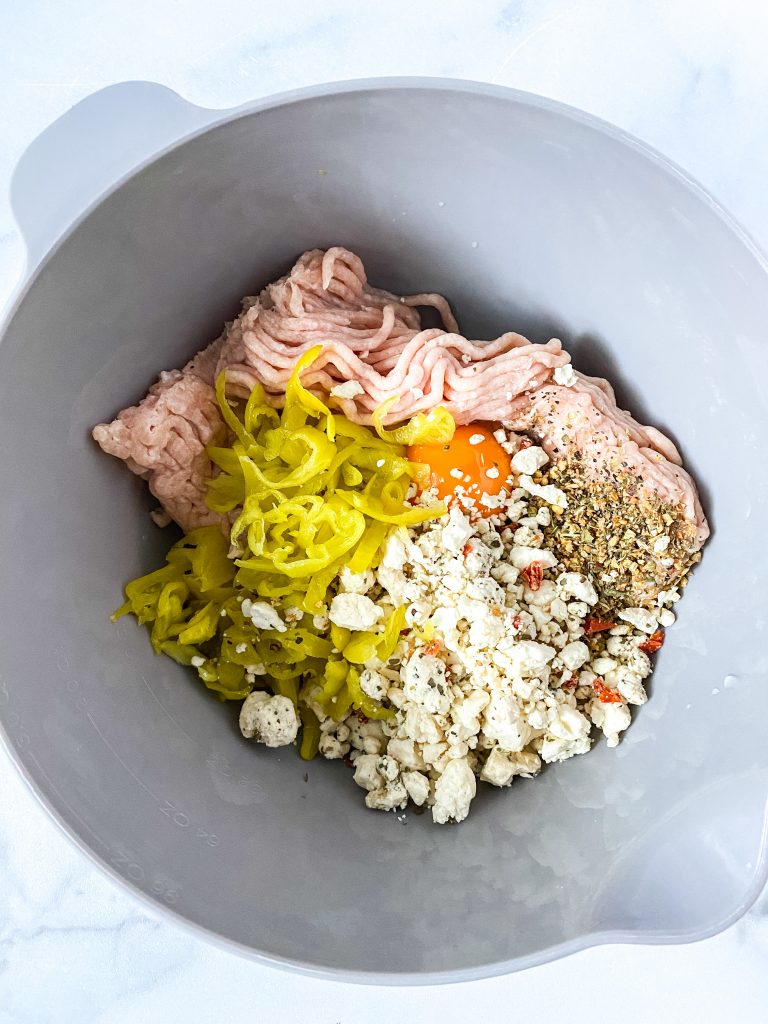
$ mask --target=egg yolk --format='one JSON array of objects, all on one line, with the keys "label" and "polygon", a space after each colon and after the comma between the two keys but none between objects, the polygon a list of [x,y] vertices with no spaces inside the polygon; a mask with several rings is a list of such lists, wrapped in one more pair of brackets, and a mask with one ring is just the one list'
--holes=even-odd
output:
[{"label": "egg yolk", "polygon": [[[417,444],[408,447],[408,458],[413,462],[424,464],[429,468],[428,482],[423,486],[435,488],[440,499],[448,502],[457,498],[461,504],[463,495],[473,499],[477,503],[471,507],[485,516],[495,514],[498,510],[483,504],[482,495],[497,495],[507,484],[511,469],[510,457],[494,437],[491,427],[475,424],[457,427],[450,443],[434,444]],[[456,493],[457,486],[463,489],[460,493]]]}]

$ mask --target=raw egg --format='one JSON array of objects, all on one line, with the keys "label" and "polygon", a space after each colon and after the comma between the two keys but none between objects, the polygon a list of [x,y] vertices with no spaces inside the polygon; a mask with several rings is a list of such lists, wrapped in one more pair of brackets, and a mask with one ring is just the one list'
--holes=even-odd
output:
[{"label": "raw egg", "polygon": [[[429,473],[423,487],[434,487],[439,497],[447,502],[457,498],[461,504],[463,495],[476,500],[476,506],[471,506],[485,516],[493,514],[499,510],[487,506],[481,501],[483,494],[496,495],[507,485],[511,469],[510,457],[493,435],[492,429],[486,425],[473,424],[465,426],[457,426],[451,442],[436,444],[416,444],[408,447],[408,460],[428,466]],[[464,489],[457,494],[457,487]]]}]

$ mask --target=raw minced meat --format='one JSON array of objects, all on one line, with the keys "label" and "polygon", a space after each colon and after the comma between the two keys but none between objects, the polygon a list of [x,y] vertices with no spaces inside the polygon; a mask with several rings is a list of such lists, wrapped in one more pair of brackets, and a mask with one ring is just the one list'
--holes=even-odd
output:
[{"label": "raw minced meat", "polygon": [[[446,299],[432,293],[400,297],[369,285],[361,259],[339,246],[304,253],[286,276],[244,300],[242,313],[214,342],[179,371],[165,372],[139,405],[122,411],[113,422],[97,425],[92,434],[105,451],[125,460],[130,469],[144,476],[165,509],[185,530],[216,519],[205,504],[205,486],[211,470],[205,446],[216,443],[224,430],[212,387],[215,377],[224,370],[233,389],[246,396],[257,384],[264,387],[268,400],[279,407],[285,401],[285,387],[298,356],[320,343],[324,351],[306,375],[306,385],[320,395],[331,395],[349,420],[369,424],[374,410],[389,398],[398,399],[387,418],[397,422],[442,404],[460,425],[482,420],[506,422],[511,429],[533,433],[551,458],[576,456],[600,485],[619,470],[630,472],[647,498],[674,509],[688,547],[698,551],[709,532],[694,486],[673,443],[656,429],[642,425],[617,406],[610,383],[572,371],[569,356],[557,338],[538,345],[511,331],[492,341],[471,341],[461,336]],[[443,320],[443,328],[423,329],[417,306],[435,306]]]}]

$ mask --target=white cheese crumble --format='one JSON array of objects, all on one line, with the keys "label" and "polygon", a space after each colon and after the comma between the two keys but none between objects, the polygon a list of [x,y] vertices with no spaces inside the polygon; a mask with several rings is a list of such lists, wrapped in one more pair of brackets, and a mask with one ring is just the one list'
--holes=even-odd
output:
[{"label": "white cheese crumble", "polygon": [[255,691],[246,698],[241,708],[239,722],[242,735],[247,738],[254,738],[269,747],[287,746],[295,741],[298,732],[299,724],[293,703],[288,697],[280,695],[272,696],[263,691]]},{"label": "white cheese crumble", "polygon": [[266,630],[273,630],[284,633],[288,627],[275,609],[265,601],[258,601],[254,602],[246,598],[241,605],[243,615],[250,618],[256,628]]},{"label": "white cheese crumble", "polygon": [[329,615],[330,621],[336,625],[354,631],[366,631],[372,629],[384,615],[384,610],[372,601],[369,597],[356,593],[342,593],[335,596],[330,604]]},{"label": "white cheese crumble", "polygon": [[464,820],[469,812],[470,804],[476,793],[476,783],[475,776],[466,758],[459,758],[448,762],[444,770],[437,780],[435,786],[435,800],[432,810],[433,820],[437,823],[444,823],[451,820],[458,822]]},{"label": "white cheese crumble", "polygon": [[559,385],[567,387],[572,387],[577,381],[576,375],[570,363],[563,366],[558,367],[554,370],[553,377],[554,381]]},{"label": "white cheese crumble", "polygon": [[355,380],[348,380],[331,388],[330,392],[330,396],[342,399],[353,399],[358,396],[364,394],[365,390],[359,381]]},{"label": "white cheese crumble", "polygon": [[543,449],[538,446],[532,445],[528,447],[519,449],[512,457],[511,462],[512,467],[517,473],[531,476],[539,469],[548,463],[549,459]]},{"label": "white cheese crumble", "polygon": [[652,634],[658,628],[658,614],[653,611],[642,608],[629,607],[619,612],[619,618],[645,633]]},{"label": "white cheese crumble", "polygon": [[532,495],[541,499],[550,505],[559,507],[564,509],[568,507],[568,500],[564,492],[553,484],[543,485],[536,484],[529,475],[521,474],[518,481],[520,486],[526,491]]},{"label": "white cheese crumble", "polygon": [[359,594],[364,595],[370,590],[376,580],[371,569],[358,574],[352,573],[346,566],[342,568],[339,578],[340,589],[345,593]]}]

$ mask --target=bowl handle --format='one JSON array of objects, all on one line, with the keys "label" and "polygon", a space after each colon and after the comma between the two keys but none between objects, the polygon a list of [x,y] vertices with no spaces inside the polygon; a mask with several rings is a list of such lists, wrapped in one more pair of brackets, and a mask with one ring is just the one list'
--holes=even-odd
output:
[{"label": "bowl handle", "polygon": [[169,88],[151,82],[135,81],[109,86],[83,99],[42,132],[23,153],[14,171],[11,182],[11,206],[27,249],[27,277],[70,225],[113,185],[143,162],[166,147],[221,117],[223,112],[194,106]]}]

